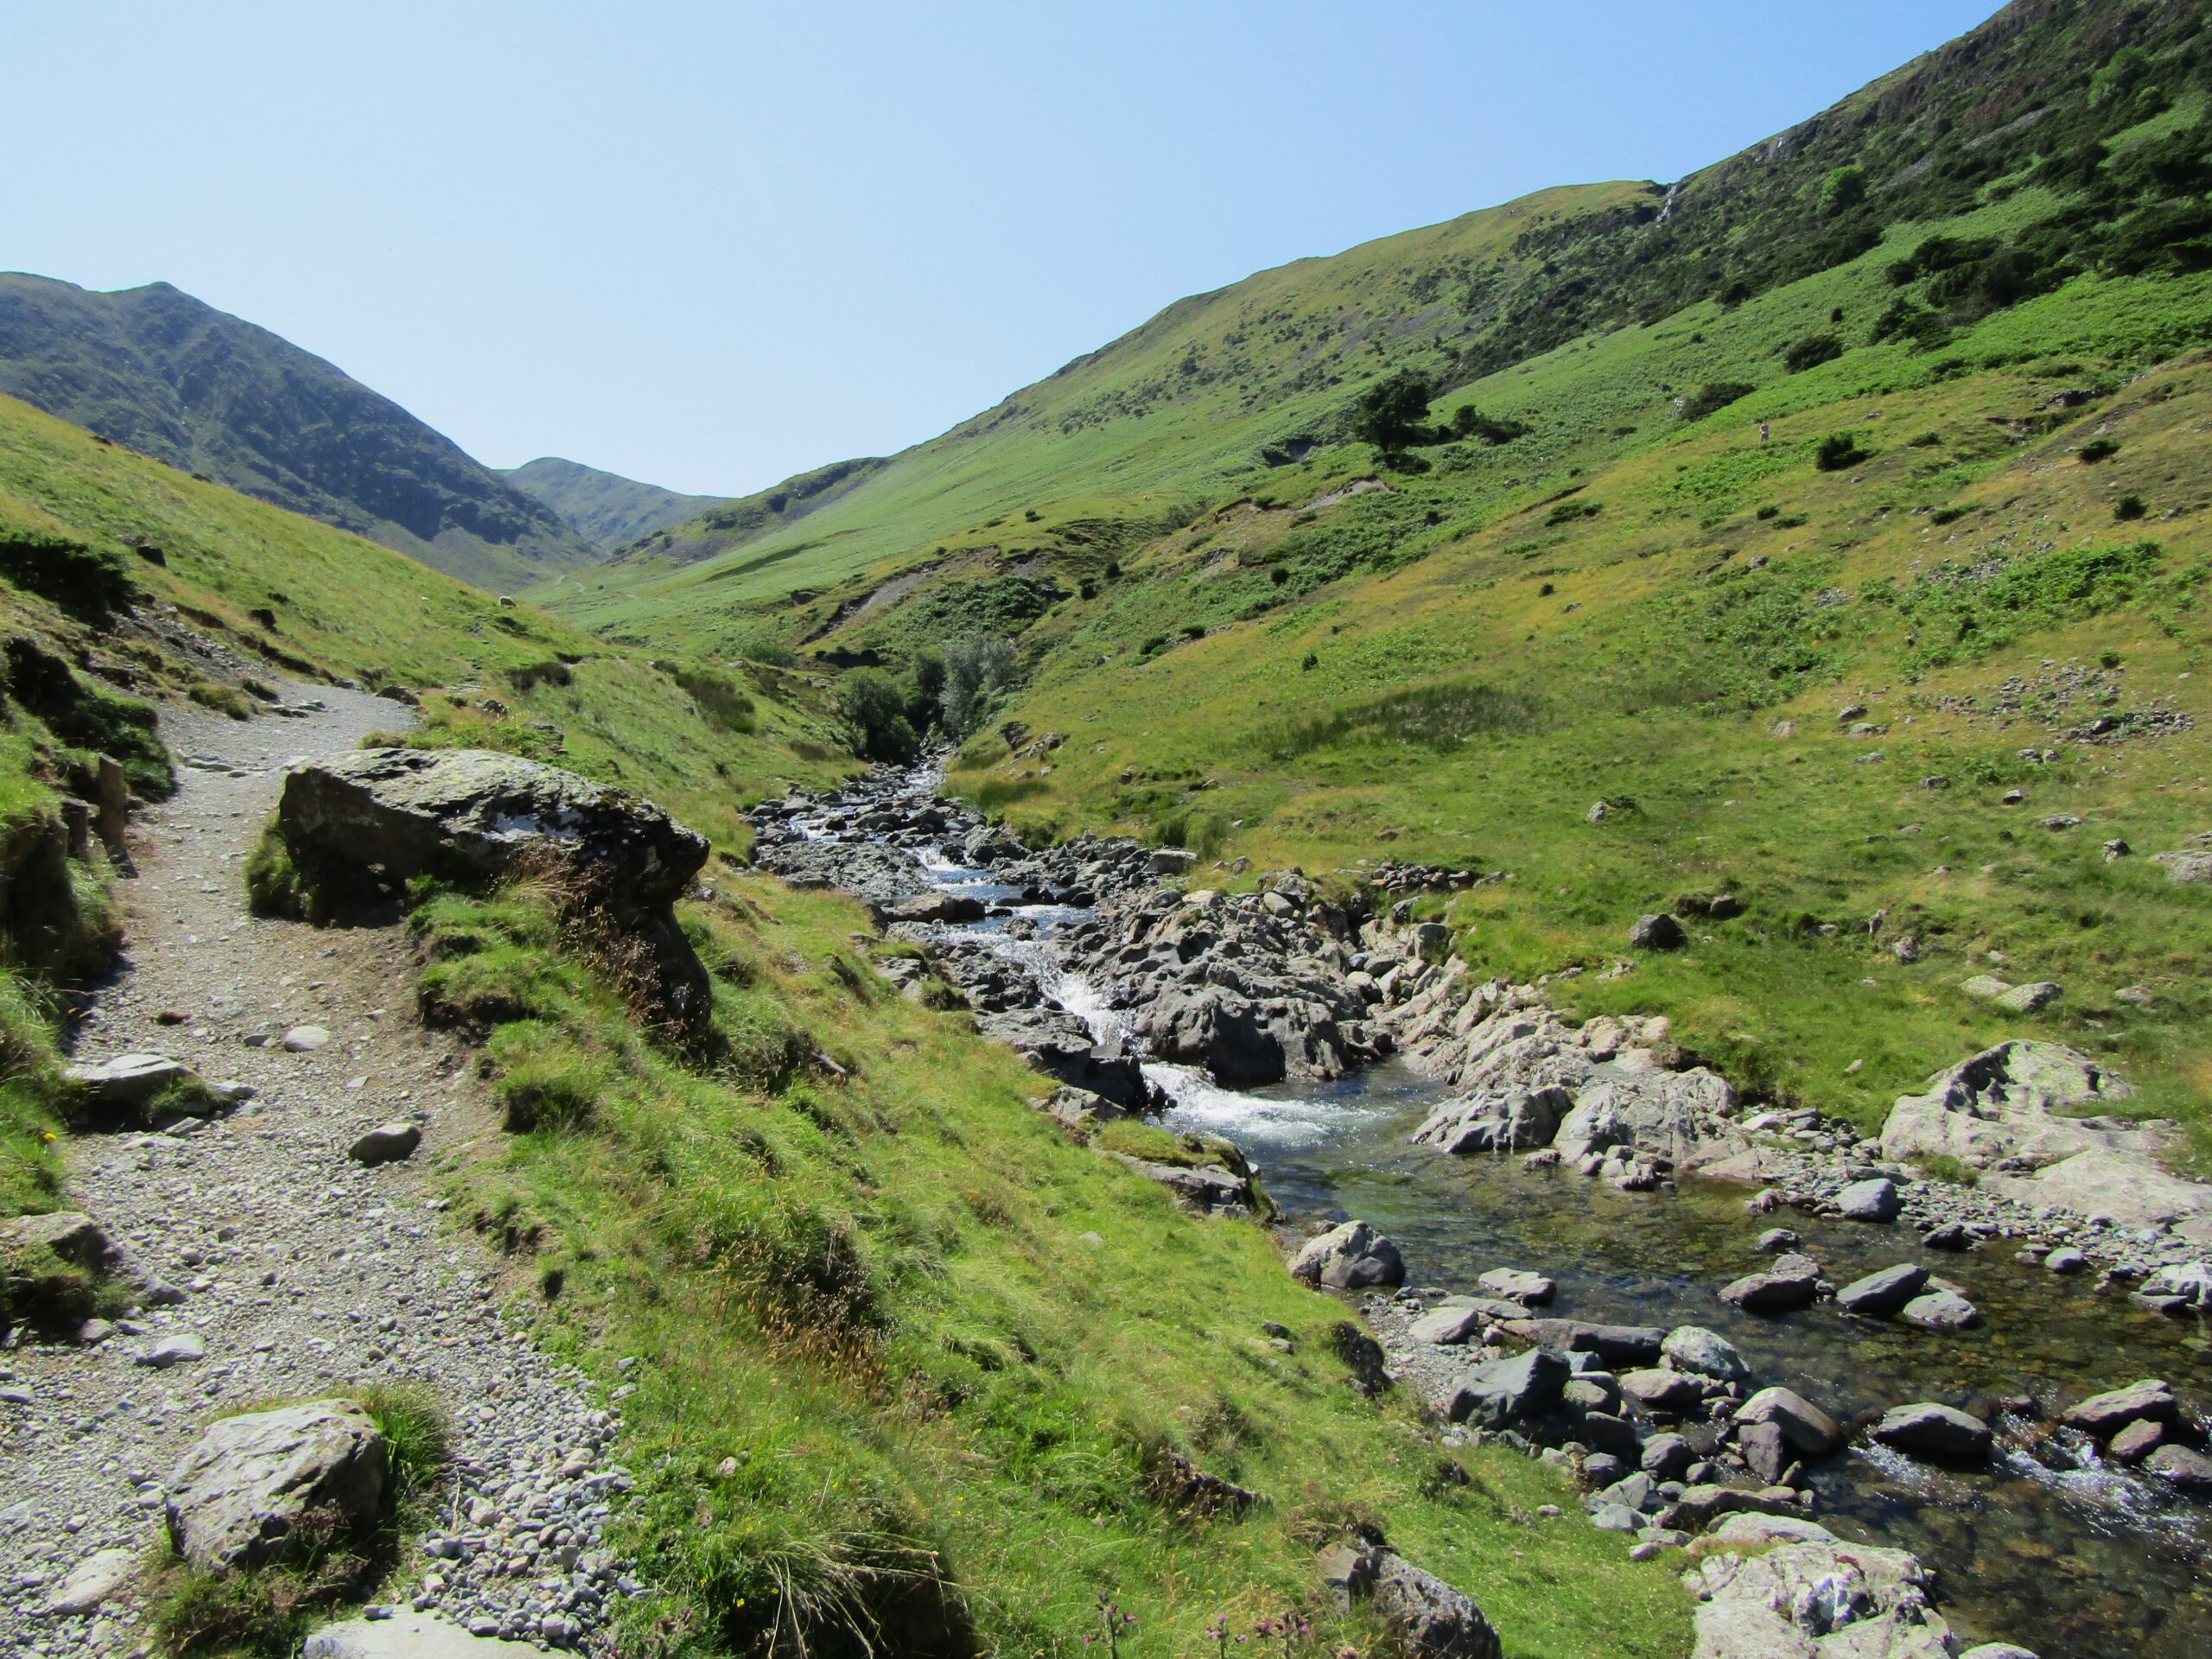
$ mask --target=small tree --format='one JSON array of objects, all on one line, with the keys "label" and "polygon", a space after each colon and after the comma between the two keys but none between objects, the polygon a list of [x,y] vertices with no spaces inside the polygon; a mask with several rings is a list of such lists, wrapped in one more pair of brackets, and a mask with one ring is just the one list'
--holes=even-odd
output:
[{"label": "small tree", "polygon": [[1360,394],[1355,404],[1354,435],[1388,454],[1394,454],[1426,434],[1425,423],[1433,390],[1428,379],[1415,371],[1402,371],[1372,385]]},{"label": "small tree", "polygon": [[912,760],[919,750],[919,742],[906,713],[906,697],[901,687],[889,676],[874,669],[861,668],[849,672],[837,683],[837,708],[855,753],[867,759],[899,764]]},{"label": "small tree", "polygon": [[1009,642],[995,637],[971,636],[954,643],[944,654],[944,676],[939,703],[943,726],[947,734],[956,739],[966,737],[982,722],[996,694],[1013,683],[1015,654]]},{"label": "small tree", "polygon": [[1845,212],[1863,203],[1868,195],[1868,183],[1865,170],[1855,163],[1847,163],[1833,170],[1823,181],[1819,203],[1819,210],[1824,216]]}]

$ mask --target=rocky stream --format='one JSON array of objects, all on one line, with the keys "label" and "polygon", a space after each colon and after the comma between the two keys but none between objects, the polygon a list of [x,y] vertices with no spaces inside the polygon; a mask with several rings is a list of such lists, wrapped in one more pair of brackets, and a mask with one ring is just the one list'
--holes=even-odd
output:
[{"label": "rocky stream", "polygon": [[[1643,1558],[1678,1550],[1699,1604],[1697,1659],[1955,1655],[2172,1659],[2212,1652],[2212,1611],[2198,1578],[2212,1527],[2204,1412],[2212,1192],[2158,1166],[2164,1127],[2101,1112],[2129,1094],[2125,1079],[2063,1046],[2011,1039],[1969,1057],[1900,1101],[1878,1137],[1819,1114],[1745,1103],[1656,1019],[1572,1021],[1553,1011],[1553,987],[1475,982],[1443,927],[1414,919],[1414,899],[1501,878],[1498,873],[1373,863],[1325,882],[1281,871],[1244,894],[1214,891],[1190,854],[1090,836],[1035,852],[937,791],[925,769],[756,809],[757,864],[798,885],[839,887],[867,900],[891,942],[878,966],[915,998],[959,1007],[1059,1086],[1046,1108],[1071,1127],[1140,1114],[1183,1134],[1184,1160],[1138,1166],[1196,1212],[1277,1226],[1291,1268],[1360,1308],[1392,1384],[1418,1392],[1444,1445],[1497,1441],[1570,1470],[1591,1516]],[[1975,1173],[1972,1185],[1921,1179],[1927,1160]],[[1643,918],[1637,931],[1661,946],[1667,918]]]}]

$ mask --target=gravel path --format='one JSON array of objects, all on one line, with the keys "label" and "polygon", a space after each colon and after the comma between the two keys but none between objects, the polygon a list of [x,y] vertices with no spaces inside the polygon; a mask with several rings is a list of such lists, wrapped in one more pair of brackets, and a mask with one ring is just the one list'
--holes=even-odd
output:
[{"label": "gravel path", "polygon": [[[69,1205],[96,1218],[176,1300],[138,1309],[101,1343],[0,1351],[0,1654],[43,1656],[147,1652],[143,1606],[128,1589],[89,1617],[41,1617],[52,1586],[95,1551],[148,1551],[162,1530],[162,1482],[212,1414],[277,1397],[312,1397],[378,1380],[427,1388],[449,1404],[455,1430],[456,1480],[413,1598],[475,1632],[595,1649],[607,1605],[636,1586],[599,1546],[601,1525],[630,1477],[603,1459],[618,1425],[575,1371],[540,1352],[498,1306],[498,1259],[445,1219],[428,1166],[495,1128],[459,1046],[415,1021],[408,951],[393,929],[319,930],[247,915],[240,868],[276,804],[287,760],[353,749],[366,732],[402,723],[404,711],[365,694],[295,686],[325,706],[302,717],[236,721],[188,706],[164,712],[163,734],[182,765],[179,793],[136,819],[133,874],[123,880],[129,942],[124,967],[79,1033],[79,1059],[154,1050],[258,1093],[229,1116],[168,1132],[87,1137],[76,1143]],[[363,1130],[397,1118],[419,1122],[424,1143],[410,1161],[365,1170],[346,1151]],[[206,1357],[158,1369],[146,1363],[157,1342],[196,1336]],[[326,1045],[295,1052],[282,1039],[299,1026],[327,1031]]]}]

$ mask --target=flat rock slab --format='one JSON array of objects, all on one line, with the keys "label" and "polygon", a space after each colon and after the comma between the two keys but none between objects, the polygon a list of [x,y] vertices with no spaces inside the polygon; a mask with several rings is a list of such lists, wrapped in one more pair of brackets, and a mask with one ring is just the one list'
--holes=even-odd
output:
[{"label": "flat rock slab", "polygon": [[460,1627],[424,1613],[402,1610],[385,1619],[354,1619],[326,1626],[308,1636],[302,1650],[302,1659],[498,1659],[501,1656],[536,1655],[539,1650],[531,1643],[472,1636]]},{"label": "flat rock slab", "polygon": [[1554,1280],[1538,1273],[1511,1268],[1497,1268],[1484,1273],[1477,1282],[1487,1295],[1536,1307],[1551,1302],[1557,1290]]},{"label": "flat rock slab", "polygon": [[285,1051],[294,1052],[308,1052],[321,1049],[332,1040],[332,1033],[326,1028],[310,1024],[290,1028],[282,1036],[281,1046]]},{"label": "flat rock slab", "polygon": [[1647,1366],[1657,1362],[1667,1332],[1657,1327],[1615,1325],[1563,1319],[1535,1319],[1509,1321],[1503,1326],[1510,1334],[1545,1348],[1568,1353],[1591,1353],[1610,1365]]},{"label": "flat rock slab", "polygon": [[1882,1269],[1852,1282],[1836,1293],[1837,1302],[1849,1312],[1872,1317],[1885,1317],[1896,1313],[1922,1293],[1929,1280],[1928,1270],[1917,1264],[1906,1263]]},{"label": "flat rock slab", "polygon": [[143,1106],[164,1088],[195,1078],[192,1069],[167,1056],[149,1052],[123,1054],[99,1063],[70,1065],[64,1072],[65,1082],[86,1094],[95,1106],[112,1109],[128,1109]]},{"label": "flat rock slab", "polygon": [[2181,1403],[2169,1385],[2160,1379],[2145,1379],[2125,1388],[2094,1395],[2078,1402],[2063,1412],[2061,1421],[2101,1440],[2139,1421],[2152,1421],[2171,1426],[2183,1421]]},{"label": "flat rock slab", "polygon": [[41,1604],[41,1611],[49,1616],[71,1616],[89,1613],[98,1608],[128,1582],[137,1568],[138,1554],[130,1549],[112,1548],[96,1553],[77,1566]]}]

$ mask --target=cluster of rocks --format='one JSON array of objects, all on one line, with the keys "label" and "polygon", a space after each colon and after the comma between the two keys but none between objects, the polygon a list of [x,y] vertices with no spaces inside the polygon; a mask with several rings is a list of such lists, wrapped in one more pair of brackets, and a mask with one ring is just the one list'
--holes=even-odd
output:
[{"label": "cluster of rocks", "polygon": [[[1447,1424],[1447,1443],[1496,1442],[1575,1471],[1595,1525],[1630,1535],[1639,1559],[1683,1548],[1702,1533],[1723,1546],[1783,1544],[1802,1551],[1788,1566],[1854,1584],[1851,1613],[1824,1626],[1801,1623],[1803,1609],[1767,1595],[1719,1550],[1705,1555],[1688,1575],[1700,1598],[1700,1654],[1738,1655],[1827,1651],[1812,1643],[1846,1624],[1861,1624],[1849,1653],[1954,1652],[1947,1627],[1929,1605],[1920,1566],[1907,1554],[1852,1545],[1808,1519],[1811,1466],[1843,1451],[1853,1436],[1845,1425],[1789,1388],[1756,1386],[1749,1364],[1727,1339],[1702,1326],[1650,1327],[1605,1325],[1540,1314],[1553,1289],[1542,1275],[1510,1268],[1484,1274],[1479,1294],[1452,1294],[1435,1288],[1369,1296],[1363,1313],[1382,1337],[1393,1375],[1412,1383]],[[1936,1402],[1896,1407],[1865,1427],[1868,1438],[1929,1461],[1961,1464],[1988,1457],[1994,1437],[1980,1421]]]},{"label": "cluster of rocks", "polygon": [[1605,1017],[1572,1027],[1552,1009],[1542,989],[1492,981],[1474,984],[1461,961],[1453,957],[1423,988],[1389,1010],[1382,1021],[1409,1062],[1464,1091],[1436,1109],[1414,1132],[1414,1141],[1457,1154],[1522,1152],[1539,1164],[1560,1163],[1628,1190],[1649,1190],[1681,1172],[1723,1163],[1749,1149],[1737,1120],[1737,1098],[1726,1080],[1673,1045],[1665,1019],[1624,1020]]}]

